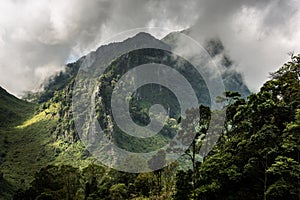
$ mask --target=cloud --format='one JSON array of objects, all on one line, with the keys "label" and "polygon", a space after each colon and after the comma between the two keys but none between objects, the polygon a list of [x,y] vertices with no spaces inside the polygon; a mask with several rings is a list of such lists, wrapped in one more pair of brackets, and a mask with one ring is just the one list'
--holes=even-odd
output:
[{"label": "cloud", "polygon": [[[175,28],[184,28],[192,24],[185,21],[180,22],[184,27],[178,23],[179,19],[173,21],[170,15],[170,20],[164,21],[168,24],[159,23],[164,14],[159,12],[169,12],[166,10],[156,10],[158,1],[125,0],[121,1],[97,0],[93,1],[77,0],[65,0],[39,1],[31,0],[17,1],[4,0],[0,2],[0,67],[1,71],[0,80],[0,85],[4,87],[14,94],[21,95],[23,91],[39,89],[45,77],[40,71],[47,71],[49,75],[54,74],[59,67],[63,70],[63,65],[68,62],[80,57],[101,45],[101,41],[105,40],[113,35],[126,30],[134,28],[155,25],[171,27],[176,24]],[[183,9],[182,14],[187,10]],[[181,9],[177,6],[177,10]]]},{"label": "cloud", "polygon": [[[78,0],[66,0],[62,1],[56,0],[43,1],[27,0],[1,0],[0,5],[0,84],[14,94],[21,95],[23,91],[39,89],[44,80],[50,75],[62,69],[65,63],[76,59],[95,49],[111,36],[130,29],[149,26],[161,27],[171,30],[182,30],[192,26],[192,36],[201,42],[206,38],[218,36],[223,42],[228,54],[236,61],[238,70],[244,74],[247,82],[251,89],[257,90],[267,78],[269,72],[274,71],[288,59],[287,53],[291,51],[300,52],[299,46],[300,42],[300,17],[299,10],[300,4],[298,0],[264,0],[260,1],[238,0],[191,0],[182,2],[178,0],[96,0],[92,1]],[[158,37],[162,37],[165,33],[153,33]]]},{"label": "cloud", "polygon": [[[87,1],[84,3],[78,0],[54,1],[36,1],[32,0],[22,1],[7,1],[5,0],[0,2],[0,25],[1,29],[0,34],[1,41],[0,56],[1,75],[0,76],[0,84],[13,93],[19,95],[24,91],[29,90],[38,89],[46,77],[40,72],[47,71],[50,75],[58,71],[59,66],[62,70],[64,64],[72,53],[86,48],[97,39],[97,35],[101,32],[101,27],[109,15],[110,4],[105,1]],[[97,11],[92,10],[97,7]]]},{"label": "cloud", "polygon": [[204,0],[198,4],[203,5],[202,13],[192,30],[191,35],[201,41],[210,37],[219,37],[224,44],[228,54],[237,63],[237,70],[243,73],[247,84],[252,91],[257,91],[268,78],[270,72],[277,70],[284,63],[289,59],[288,52],[295,51],[295,53],[300,53],[300,15],[299,10],[300,6],[300,2],[296,0],[267,0],[259,1],[229,0],[219,1],[215,0],[209,1]]}]

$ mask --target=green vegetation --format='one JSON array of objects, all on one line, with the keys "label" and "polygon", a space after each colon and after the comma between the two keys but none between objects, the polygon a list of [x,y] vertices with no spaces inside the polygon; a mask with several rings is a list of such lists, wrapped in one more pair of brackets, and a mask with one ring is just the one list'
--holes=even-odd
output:
[{"label": "green vegetation", "polygon": [[[15,98],[0,87],[0,199],[110,199],[200,199],[204,200],[217,199],[254,199],[275,200],[279,199],[300,200],[300,56],[293,56],[291,60],[276,72],[271,74],[270,80],[266,82],[258,93],[250,95],[246,100],[237,92],[228,91],[217,100],[225,103],[226,119],[225,124],[209,124],[212,114],[222,111],[212,110],[205,106],[187,111],[186,119],[178,115],[177,104],[168,90],[152,85],[140,89],[131,100],[132,116],[140,125],[147,124],[149,107],[155,103],[162,102],[163,105],[172,107],[173,119],[169,119],[165,128],[158,137],[147,141],[138,140],[123,134],[116,128],[112,129],[117,135],[117,144],[132,151],[141,151],[145,145],[153,144],[153,148],[167,143],[177,130],[182,139],[194,132],[196,136],[190,147],[179,161],[156,171],[156,164],[163,165],[166,161],[166,151],[161,151],[144,163],[154,172],[136,174],[124,173],[99,165],[82,144],[75,129],[71,106],[72,88],[76,67],[65,75],[61,74],[50,84],[45,94],[39,94],[40,103],[31,103]],[[96,107],[98,119],[106,128],[108,124],[107,116],[111,114],[109,100],[115,81],[129,69],[121,66],[132,66],[148,62],[156,56],[158,60],[166,55],[161,52],[147,49],[135,52],[115,60],[102,78],[99,88],[102,92],[102,107]],[[201,147],[206,148],[213,144],[203,136],[217,134],[222,134],[213,149],[203,158],[199,151]],[[197,78],[197,83],[188,72],[180,72],[191,78],[190,82],[196,84],[195,89],[203,91],[203,86],[198,86],[202,80]],[[149,88],[157,92],[152,97],[146,92]],[[193,117],[198,111],[202,117],[196,122]],[[210,104],[204,96],[201,100],[204,105]],[[134,157],[129,159],[139,162],[139,158]],[[209,125],[214,128],[208,130]],[[168,60],[168,65],[173,61]]]},{"label": "green vegetation", "polygon": [[1,174],[0,181],[1,186],[0,197],[5,196],[5,199],[10,199],[9,197],[17,188],[27,188],[34,179],[34,174],[42,168],[50,164],[70,164],[79,167],[83,167],[91,163],[90,159],[83,159],[86,152],[83,146],[79,141],[72,144],[58,137],[54,134],[60,118],[58,113],[63,104],[52,101],[38,106],[35,104],[20,100],[7,93],[5,90],[1,89],[0,107],[1,111],[1,122],[0,133],[0,170]]},{"label": "green vegetation", "polygon": [[[112,116],[111,105],[111,100],[112,92],[117,82],[122,85],[119,80],[127,72],[134,67],[149,63],[156,63],[170,66],[181,73],[190,83],[196,93],[200,104],[210,105],[209,93],[204,80],[197,72],[190,63],[166,51],[155,49],[140,49],[123,55],[112,62],[107,68],[104,74],[99,81],[99,87],[98,98],[97,106],[98,120],[103,128],[106,129],[109,123],[109,116]],[[117,145],[122,148],[132,152],[147,152],[155,150],[166,145],[170,140],[176,134],[176,130],[172,126],[171,120],[176,121],[178,120],[180,112],[180,105],[174,94],[166,88],[156,84],[148,84],[138,89],[132,97],[130,97],[130,113],[133,120],[138,124],[144,126],[150,122],[148,114],[151,106],[155,104],[159,104],[163,105],[165,109],[169,110],[170,116],[170,120],[166,127],[158,134],[154,137],[143,139],[134,137],[122,132],[114,123],[114,138]],[[167,73],[162,70],[157,72],[157,75]]]},{"label": "green vegetation", "polygon": [[0,119],[1,119],[0,123],[0,127],[9,127],[20,123],[24,118],[28,118],[32,113],[33,104],[20,100],[7,92],[7,91],[0,87]]},{"label": "green vegetation", "polygon": [[197,195],[196,198],[203,199],[285,199],[296,200],[300,198],[299,172],[300,166],[300,159],[299,155],[300,145],[299,117],[300,107],[300,57],[293,57],[291,62],[284,65],[281,69],[276,72],[271,74],[271,80],[264,84],[259,93],[251,95],[246,102],[238,99],[227,108],[227,122],[231,127],[229,131],[224,133],[218,144],[199,168],[200,177],[198,183]]}]

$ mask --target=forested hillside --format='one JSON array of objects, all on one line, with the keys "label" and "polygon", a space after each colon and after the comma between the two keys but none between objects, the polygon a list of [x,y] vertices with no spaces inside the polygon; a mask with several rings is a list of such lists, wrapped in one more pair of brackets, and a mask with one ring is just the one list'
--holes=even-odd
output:
[{"label": "forested hillside", "polygon": [[[192,130],[196,136],[191,145],[181,159],[161,169],[145,173],[130,173],[120,172],[102,165],[86,149],[76,131],[72,107],[73,88],[77,71],[86,57],[66,66],[66,70],[51,79],[43,92],[26,95],[33,103],[18,99],[0,88],[0,197],[4,199],[161,199],[201,199],[205,200],[216,199],[262,199],[267,200],[283,199],[300,200],[300,56],[292,56],[291,60],[277,71],[270,74],[270,78],[261,88],[259,92],[249,95],[249,91],[243,82],[241,75],[230,68],[232,61],[225,55],[222,59],[224,70],[223,77],[226,89],[224,95],[217,98],[218,103],[226,105],[221,111],[211,107],[203,81],[201,77],[195,77],[191,67],[187,62],[180,71],[187,78],[197,92],[201,105],[199,109],[188,110],[185,118],[179,116],[178,103],[167,89],[156,85],[149,85],[141,89],[133,96],[131,104],[133,112],[132,116],[138,124],[145,125],[149,120],[148,114],[150,105],[158,103],[170,108],[170,117],[165,129],[155,138],[147,141],[154,148],[168,142],[176,130],[183,135]],[[167,65],[173,65],[172,56],[163,51],[151,49],[142,49],[127,53],[111,62],[104,74],[99,80],[98,97],[102,107],[96,106],[97,119],[101,125],[108,126],[107,116],[111,115],[110,102],[111,93],[120,76],[133,67],[150,61],[163,62]],[[91,54],[97,58],[97,53],[122,48],[127,45],[143,45],[142,41],[155,42],[160,45],[168,45],[149,35],[142,33],[121,43],[116,43],[101,47]],[[116,136],[116,144],[131,151],[150,151],[143,141],[122,135],[116,127],[111,130]],[[211,152],[200,153],[201,148],[211,144],[205,136],[216,134],[221,135]],[[220,42],[211,40],[208,44],[210,56],[216,56],[224,48]],[[150,170],[156,162],[166,163],[164,159],[166,152],[160,151],[157,155],[145,161]],[[224,124],[209,124],[212,114],[226,111],[226,119]],[[196,112],[200,112],[201,118],[196,123],[198,130],[189,121]],[[150,89],[153,93],[146,93]],[[210,130],[208,126],[215,127]],[[141,161],[136,158],[136,163]],[[105,62],[101,60],[98,64]]]}]

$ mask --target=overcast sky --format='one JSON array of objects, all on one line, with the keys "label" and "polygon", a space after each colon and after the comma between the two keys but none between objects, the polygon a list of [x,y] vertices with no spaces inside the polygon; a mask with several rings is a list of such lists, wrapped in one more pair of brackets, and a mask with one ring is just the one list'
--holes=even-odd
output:
[{"label": "overcast sky", "polygon": [[[176,0],[62,0],[0,0],[0,85],[13,94],[21,95],[23,91],[37,90],[46,78],[62,69],[65,63],[72,61],[95,49],[111,36],[130,29],[145,27],[160,27],[172,30],[182,30],[193,26],[192,36],[201,41],[205,38],[218,37],[223,41],[227,53],[236,63],[236,68],[243,73],[247,84],[251,90],[256,91],[268,77],[268,73],[276,70],[284,63],[289,60],[288,52],[300,53],[300,1],[296,0],[195,0],[188,1]],[[158,33],[156,37],[162,37]]]}]

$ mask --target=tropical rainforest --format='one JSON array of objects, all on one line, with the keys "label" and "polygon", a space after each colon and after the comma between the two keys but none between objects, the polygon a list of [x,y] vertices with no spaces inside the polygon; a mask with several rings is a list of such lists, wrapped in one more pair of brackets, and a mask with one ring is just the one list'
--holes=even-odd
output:
[{"label": "tropical rainforest", "polygon": [[[202,77],[196,77],[187,63],[182,72],[199,92],[199,100],[202,104],[199,109],[189,110],[185,118],[181,118],[177,112],[178,104],[171,92],[156,85],[145,87],[132,98],[133,118],[139,124],[147,124],[149,120],[147,114],[151,104],[158,102],[171,107],[171,117],[165,129],[156,137],[146,142],[122,134],[117,128],[113,128],[116,138],[116,144],[131,151],[150,151],[168,141],[173,136],[175,129],[179,128],[182,134],[191,130],[196,132],[194,140],[181,159],[168,165],[161,169],[143,173],[128,173],[115,170],[99,163],[85,147],[77,133],[72,113],[72,96],[74,79],[81,63],[84,62],[85,56],[74,63],[67,65],[66,70],[51,78],[41,93],[29,93],[22,99],[18,99],[1,88],[0,95],[0,199],[74,200],[79,199],[170,199],[183,200],[187,199],[214,200],[261,200],[300,200],[300,56],[291,55],[291,60],[276,71],[271,73],[268,81],[264,83],[258,93],[251,93],[245,85],[240,74],[230,69],[232,62],[229,57],[223,56],[222,62],[225,69],[223,75],[226,90],[222,96],[218,96],[217,100],[224,105],[220,110],[210,107]],[[117,77],[131,68],[119,68],[127,63],[139,65],[154,59],[158,62],[167,55],[163,52],[146,49],[132,52],[113,61],[103,77],[99,81],[99,91],[104,92],[102,107],[96,107],[98,121],[106,128],[109,124],[107,117],[110,113],[109,103],[113,82],[118,81]],[[200,156],[199,149],[210,142],[203,136],[213,134],[209,131],[217,132],[220,136],[213,147],[204,157]],[[213,129],[207,129],[211,114],[222,111],[226,112],[225,123],[215,124]],[[207,50],[213,58],[223,46],[217,39],[207,42]],[[189,118],[195,112],[200,112],[202,117],[197,123],[199,129],[192,129]],[[152,162],[160,162],[165,152],[160,153],[146,162],[151,170]],[[141,34],[136,36],[135,41],[146,39],[152,42],[153,38]],[[172,40],[170,35],[163,40],[165,45]],[[154,90],[155,96],[150,96],[146,91],[150,89]],[[173,60],[169,57],[165,64],[172,65]],[[116,44],[101,48],[115,48]],[[127,46],[133,41],[127,40]],[[149,143],[153,144],[147,149]]]}]

